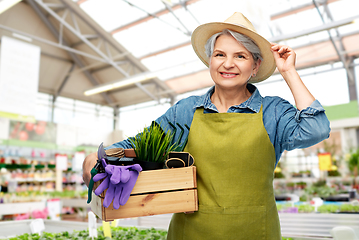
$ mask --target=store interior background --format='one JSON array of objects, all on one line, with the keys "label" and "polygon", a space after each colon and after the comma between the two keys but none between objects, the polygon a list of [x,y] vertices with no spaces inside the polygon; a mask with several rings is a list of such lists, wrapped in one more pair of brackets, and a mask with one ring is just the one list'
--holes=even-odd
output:
[{"label": "store interior background", "polygon": [[[304,182],[308,185],[321,179],[327,179],[328,186],[332,181],[347,183],[347,190],[356,189],[352,182],[354,174],[348,167],[348,159],[358,148],[359,140],[358,80],[359,76],[359,1],[355,0],[270,0],[239,1],[191,0],[40,0],[24,0],[16,2],[0,14],[0,146],[1,168],[0,177],[0,203],[27,202],[41,199],[41,196],[31,196],[28,191],[41,191],[46,198],[51,198],[50,193],[61,192],[60,198],[75,198],[85,202],[87,188],[82,182],[82,161],[87,154],[96,151],[101,142],[106,146],[134,135],[162,114],[177,101],[187,96],[205,93],[212,84],[208,70],[195,54],[190,43],[191,32],[200,24],[212,21],[223,21],[236,11],[242,12],[254,25],[259,33],[271,41],[289,45],[297,52],[297,70],[310,91],[319,100],[326,110],[332,129],[330,138],[310,148],[285,152],[282,156],[276,175],[275,184],[291,182]],[[276,72],[269,79],[256,85],[263,96],[279,95],[294,104],[290,91],[281,76]],[[86,215],[79,211],[87,206],[61,202],[61,215],[55,213],[52,218],[86,220]],[[328,171],[320,169],[318,153],[329,153],[331,159]],[[0,220],[7,220],[22,216],[19,212],[1,211]],[[85,91],[95,91],[100,87],[107,90],[86,96]],[[29,55],[15,50],[29,47]],[[34,69],[30,70],[26,61],[35,62]],[[284,195],[288,189],[280,189],[277,194]],[[7,41],[9,47],[4,50],[3,46]]]}]

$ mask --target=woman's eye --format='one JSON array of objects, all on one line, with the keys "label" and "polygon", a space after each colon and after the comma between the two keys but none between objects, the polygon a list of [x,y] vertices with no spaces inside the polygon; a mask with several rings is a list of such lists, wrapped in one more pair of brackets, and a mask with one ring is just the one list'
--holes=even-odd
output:
[{"label": "woman's eye", "polygon": [[215,57],[223,57],[225,55],[221,53],[217,53],[216,55],[215,53]]},{"label": "woman's eye", "polygon": [[237,58],[246,58],[242,55],[237,55]]}]

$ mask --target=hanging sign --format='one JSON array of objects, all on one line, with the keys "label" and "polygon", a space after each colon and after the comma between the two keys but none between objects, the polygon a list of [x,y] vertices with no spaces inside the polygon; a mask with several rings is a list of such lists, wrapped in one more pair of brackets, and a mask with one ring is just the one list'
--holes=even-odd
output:
[{"label": "hanging sign", "polygon": [[72,160],[72,170],[75,171],[81,171],[82,169],[82,165],[84,160],[86,156],[85,152],[76,152]]},{"label": "hanging sign", "polygon": [[332,166],[332,162],[331,155],[330,153],[320,153],[318,154],[319,164],[319,169],[322,171],[330,171]]},{"label": "hanging sign", "polygon": [[15,119],[23,121],[33,121],[35,120],[34,116],[35,112],[39,78],[40,55],[41,51],[40,47],[18,40],[6,36],[2,36],[1,41],[0,66],[0,117]]},{"label": "hanging sign", "polygon": [[68,168],[68,158],[66,154],[55,154],[56,165],[56,169],[59,170],[66,171]]}]

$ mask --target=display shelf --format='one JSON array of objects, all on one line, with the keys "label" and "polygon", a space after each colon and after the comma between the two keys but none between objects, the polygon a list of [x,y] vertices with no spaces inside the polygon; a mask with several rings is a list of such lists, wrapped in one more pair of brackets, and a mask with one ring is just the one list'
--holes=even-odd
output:
[{"label": "display shelf", "polygon": [[282,236],[297,238],[306,238],[310,237],[314,239],[316,237],[323,239],[327,238],[331,238],[330,230],[337,226],[351,226],[355,227],[358,226],[359,220],[359,214],[327,214],[319,213],[321,214],[313,213],[280,213],[279,216],[281,227]]},{"label": "display shelf", "polygon": [[47,178],[45,179],[10,179],[8,182],[26,183],[36,183],[51,182],[55,182],[56,180],[56,178]]},{"label": "display shelf", "polygon": [[[12,221],[0,222],[0,239],[8,238],[13,237],[27,233],[31,233],[30,223],[34,220],[22,220],[18,221]],[[45,232],[56,233],[60,233],[65,231],[70,232],[76,230],[78,231],[85,230],[89,227],[87,222],[61,221],[57,221],[44,219]],[[99,227],[102,224],[98,224]]]},{"label": "display shelf", "polygon": [[81,198],[77,198],[79,199],[61,199],[62,201],[62,206],[65,207],[84,208],[91,208],[91,205],[89,204],[87,204],[87,199]]},{"label": "display shelf", "polygon": [[[303,182],[312,183],[316,182],[321,179],[320,178],[310,177],[292,177],[288,178],[274,178],[273,182]],[[352,182],[354,178],[354,177],[350,176],[352,177],[327,177],[325,178],[327,182],[336,181],[348,181]],[[356,181],[359,181],[359,175],[356,179]]]},{"label": "display shelf", "polygon": [[42,201],[34,202],[28,202],[10,203],[0,204],[0,214],[3,215],[9,215],[16,214],[29,213],[35,210],[42,210],[46,208],[46,200]]}]

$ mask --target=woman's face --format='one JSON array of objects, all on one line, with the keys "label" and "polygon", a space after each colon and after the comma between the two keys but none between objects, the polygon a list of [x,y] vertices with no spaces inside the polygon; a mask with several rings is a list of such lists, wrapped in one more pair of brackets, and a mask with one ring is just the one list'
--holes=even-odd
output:
[{"label": "woman's face", "polygon": [[255,64],[252,54],[235,39],[231,36],[226,35],[222,35],[217,38],[214,48],[213,53],[210,59],[209,67],[211,76],[216,85],[222,88],[227,89],[232,89],[236,87],[241,87],[245,86],[247,82],[252,75],[257,73],[260,64],[260,60]]}]

